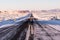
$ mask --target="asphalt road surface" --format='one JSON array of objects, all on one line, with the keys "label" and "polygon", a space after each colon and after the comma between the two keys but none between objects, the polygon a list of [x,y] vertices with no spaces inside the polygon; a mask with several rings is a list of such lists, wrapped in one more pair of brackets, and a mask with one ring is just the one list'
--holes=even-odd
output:
[{"label": "asphalt road surface", "polygon": [[32,21],[27,20],[26,22],[22,23],[22,26],[21,24],[17,25],[13,25],[8,27],[0,28],[0,40],[60,40],[60,31],[55,29],[48,25],[43,24],[39,24],[37,20],[36,22],[36,20],[31,22]]}]

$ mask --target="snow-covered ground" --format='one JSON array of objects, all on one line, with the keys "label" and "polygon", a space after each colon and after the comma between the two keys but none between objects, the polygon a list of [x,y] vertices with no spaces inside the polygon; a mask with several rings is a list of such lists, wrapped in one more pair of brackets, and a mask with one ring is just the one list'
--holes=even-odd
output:
[{"label": "snow-covered ground", "polygon": [[[51,13],[50,16],[48,14],[41,13],[43,14],[39,15],[41,14],[36,14],[36,13],[32,15],[36,18],[38,18],[38,22],[42,24],[46,24],[49,25],[54,28],[60,30],[60,20],[50,20],[50,18],[49,17],[53,15]],[[0,22],[0,26],[4,25],[4,27],[7,23],[8,25],[11,24],[18,23],[19,22],[28,18],[29,18],[30,14],[29,15],[25,14],[24,16],[21,16],[17,18],[14,20],[12,19],[5,21]],[[47,15],[49,16],[46,17],[46,15]],[[55,16],[54,14],[53,16]],[[42,20],[41,18],[42,16]],[[26,15],[27,15],[27,16],[26,17]],[[45,16],[45,19],[44,17]]]},{"label": "snow-covered ground", "polygon": [[49,28],[49,26],[54,28],[60,31],[60,20],[47,20],[49,21],[43,20],[38,20],[37,22],[41,23],[39,24],[44,24],[48,26]]},{"label": "snow-covered ground", "polygon": [[4,11],[0,13],[0,21],[5,20],[14,19],[25,16],[30,13],[20,13],[17,11]]},{"label": "snow-covered ground", "polygon": [[9,27],[9,26],[13,26],[15,24],[6,24],[1,26],[0,27],[0,28]]},{"label": "snow-covered ground", "polygon": [[47,24],[56,25],[60,25],[60,20],[38,20],[39,23],[43,24]]},{"label": "snow-covered ground", "polygon": [[48,24],[49,26],[54,28],[60,31],[60,25],[52,25]]},{"label": "snow-covered ground", "polygon": [[9,26],[20,24],[21,20],[22,22],[22,23],[32,15],[29,14],[27,15],[26,15],[22,17],[18,18],[15,20],[11,19],[9,20],[5,20],[1,22],[0,23],[0,28],[4,27]]},{"label": "snow-covered ground", "polygon": [[33,13],[33,16],[38,19],[41,20],[51,20],[51,18],[56,17],[59,19],[60,19],[60,13],[55,14],[57,13],[50,13],[46,12],[48,13],[40,12],[38,13]]},{"label": "snow-covered ground", "polygon": [[[41,24],[45,24],[50,26],[58,30],[60,30],[60,17],[60,13],[55,14],[57,13],[47,13],[41,12],[43,13],[33,13],[33,16],[39,20],[37,21]],[[51,20],[52,17],[57,17],[59,20]]]}]

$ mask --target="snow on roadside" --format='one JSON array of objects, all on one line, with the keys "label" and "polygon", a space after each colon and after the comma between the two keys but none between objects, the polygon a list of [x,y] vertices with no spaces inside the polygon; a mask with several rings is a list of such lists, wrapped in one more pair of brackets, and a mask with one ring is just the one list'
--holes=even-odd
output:
[{"label": "snow on roadside", "polygon": [[1,28],[12,26],[16,24],[6,24],[1,26],[0,27]]},{"label": "snow on roadside", "polygon": [[47,20],[49,21],[43,20],[39,20],[36,22],[39,22],[41,24],[46,24],[44,25],[50,26],[58,30],[60,30],[60,20]]},{"label": "snow on roadside", "polygon": [[60,31],[60,25],[53,25],[47,24],[50,26]]},{"label": "snow on roadside", "polygon": [[[2,28],[11,26],[15,25],[14,26],[19,24],[16,22],[24,21],[31,16],[30,15],[30,14],[27,15],[20,18],[22,19],[18,18],[20,20],[12,21],[14,20],[10,20],[6,21],[8,20],[0,22],[0,28]],[[16,25],[16,23],[17,23],[17,24]]]}]

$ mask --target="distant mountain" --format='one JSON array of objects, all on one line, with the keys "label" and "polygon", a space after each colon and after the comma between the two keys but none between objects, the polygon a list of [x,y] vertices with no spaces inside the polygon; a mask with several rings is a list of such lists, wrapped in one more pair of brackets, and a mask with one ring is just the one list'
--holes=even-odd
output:
[{"label": "distant mountain", "polygon": [[60,12],[60,9],[50,9],[52,10],[48,10],[48,12]]},{"label": "distant mountain", "polygon": [[47,10],[41,10],[41,12],[47,12]]}]

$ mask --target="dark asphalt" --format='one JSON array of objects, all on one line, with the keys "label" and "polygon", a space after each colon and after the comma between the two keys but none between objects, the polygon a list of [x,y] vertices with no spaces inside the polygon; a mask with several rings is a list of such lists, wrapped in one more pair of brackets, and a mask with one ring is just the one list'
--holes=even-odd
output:
[{"label": "dark asphalt", "polygon": [[[0,40],[27,40],[25,39],[32,40],[60,40],[60,31],[57,30],[53,28],[48,25],[44,24],[39,24],[39,23],[35,21],[29,22],[31,21],[27,21],[25,22],[21,25],[15,25],[7,27],[1,28],[0,29]],[[33,33],[34,34],[30,33],[32,31]],[[28,38],[27,35],[29,35],[29,36]],[[30,24],[30,29],[29,27]],[[29,34],[28,33],[29,31]]]}]

